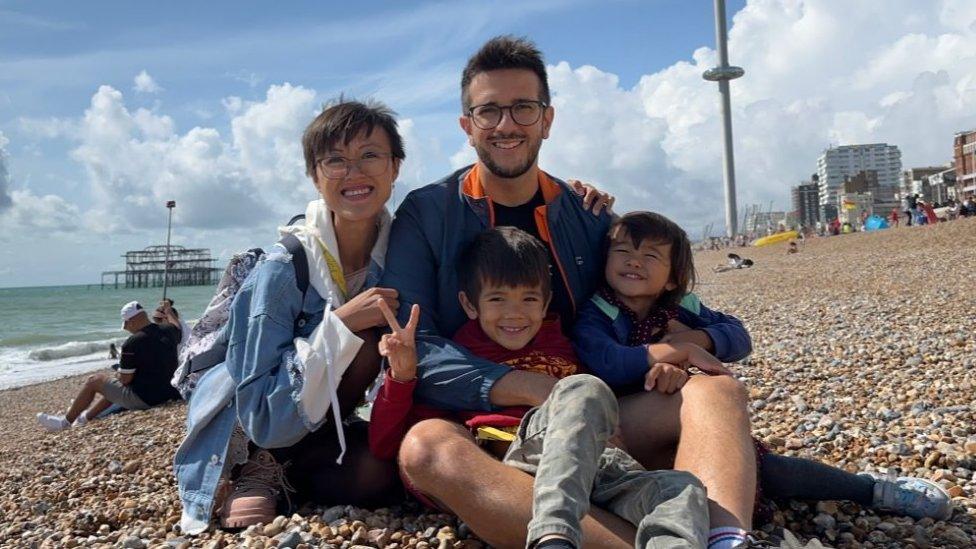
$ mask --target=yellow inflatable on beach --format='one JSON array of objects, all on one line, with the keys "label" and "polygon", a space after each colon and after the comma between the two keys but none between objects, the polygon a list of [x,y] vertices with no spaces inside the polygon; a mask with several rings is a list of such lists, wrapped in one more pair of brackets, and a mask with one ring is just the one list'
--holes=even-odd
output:
[{"label": "yellow inflatable on beach", "polygon": [[788,231],[784,232],[778,233],[757,239],[751,245],[758,247],[774,244],[779,242],[786,241],[797,238],[798,234],[797,231]]}]

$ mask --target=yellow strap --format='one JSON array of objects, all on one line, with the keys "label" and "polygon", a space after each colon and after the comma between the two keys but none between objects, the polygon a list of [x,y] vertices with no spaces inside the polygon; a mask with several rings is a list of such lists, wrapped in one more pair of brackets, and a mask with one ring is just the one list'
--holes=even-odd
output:
[{"label": "yellow strap", "polygon": [[[479,440],[495,440],[509,442],[514,441],[516,438],[515,433],[489,426],[482,426],[477,428],[476,438]],[[517,427],[512,427],[511,429],[517,429]]]},{"label": "yellow strap", "polygon": [[344,299],[348,299],[348,295],[347,284],[343,273],[338,261],[334,258],[319,238],[318,240],[329,270],[331,277],[342,293]]}]

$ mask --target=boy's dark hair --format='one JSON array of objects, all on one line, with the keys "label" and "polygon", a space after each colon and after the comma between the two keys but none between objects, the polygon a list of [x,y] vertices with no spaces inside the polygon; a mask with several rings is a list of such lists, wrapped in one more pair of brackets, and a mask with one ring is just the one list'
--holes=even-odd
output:
[{"label": "boy's dark hair", "polygon": [[550,104],[550,92],[545,65],[542,54],[533,42],[523,37],[515,37],[511,35],[503,35],[492,38],[481,47],[468,61],[462,74],[461,85],[462,109],[466,114],[471,105],[468,91],[471,81],[477,74],[494,70],[509,69],[523,69],[532,71],[536,74],[540,82],[539,100],[548,105]]},{"label": "boy's dark hair", "polygon": [[545,298],[549,297],[551,290],[551,278],[548,252],[545,247],[538,239],[524,231],[514,227],[502,226],[480,233],[475,239],[461,254],[458,261],[459,286],[473,304],[477,304],[483,285],[506,286],[541,286]]},{"label": "boy's dark hair", "polygon": [[615,237],[621,236],[620,230],[624,232],[636,249],[646,240],[656,244],[663,243],[671,245],[670,256],[671,269],[670,280],[677,287],[665,291],[660,295],[655,305],[659,307],[674,307],[679,305],[685,294],[693,289],[696,277],[690,240],[683,229],[665,216],[652,212],[632,212],[622,216],[613,222],[608,233],[608,246]]},{"label": "boy's dark hair", "polygon": [[316,162],[324,154],[341,141],[345,145],[364,131],[368,137],[376,127],[382,128],[389,137],[392,157],[401,161],[406,157],[402,138],[398,131],[398,126],[395,112],[381,102],[370,99],[364,101],[348,100],[341,97],[326,105],[324,109],[305,129],[302,140],[307,176],[314,178]]}]

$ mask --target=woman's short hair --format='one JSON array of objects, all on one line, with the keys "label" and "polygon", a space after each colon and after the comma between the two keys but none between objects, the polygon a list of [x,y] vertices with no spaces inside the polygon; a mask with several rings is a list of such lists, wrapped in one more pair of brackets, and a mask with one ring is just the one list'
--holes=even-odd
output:
[{"label": "woman's short hair", "polygon": [[334,148],[337,143],[341,142],[346,145],[363,132],[368,136],[378,127],[383,129],[389,137],[392,158],[399,160],[405,159],[405,151],[403,141],[398,129],[395,112],[380,101],[369,99],[364,101],[350,100],[340,97],[325,106],[324,110],[309,124],[303,135],[302,142],[307,175],[314,178],[316,163],[325,153]]}]

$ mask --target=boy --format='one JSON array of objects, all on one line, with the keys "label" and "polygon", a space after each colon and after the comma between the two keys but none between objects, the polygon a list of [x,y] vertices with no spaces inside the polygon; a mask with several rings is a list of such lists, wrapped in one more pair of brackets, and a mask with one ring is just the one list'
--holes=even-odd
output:
[{"label": "boy", "polygon": [[[526,547],[581,547],[580,521],[592,501],[638,527],[636,546],[704,547],[709,519],[705,493],[697,478],[680,471],[646,471],[632,458],[609,441],[617,427],[617,402],[609,387],[590,375],[574,375],[580,370],[570,342],[560,333],[558,316],[545,316],[551,296],[548,254],[541,242],[517,228],[499,227],[480,234],[459,260],[459,300],[469,320],[453,338],[477,355],[519,369],[540,371],[560,379],[544,404],[527,412],[520,422],[516,438],[505,455],[504,463],[535,475],[533,517],[528,526]],[[414,338],[420,310],[415,304],[406,327],[401,328],[390,309],[383,308],[393,330],[382,338],[379,351],[390,363],[383,389],[373,408],[370,429],[371,448],[382,457],[390,457],[389,448],[380,443],[396,438],[389,433],[404,433],[411,418],[420,419],[430,412],[410,404],[417,363]],[[702,369],[722,367],[710,356],[694,363]],[[509,418],[518,412],[508,410]]]}]

